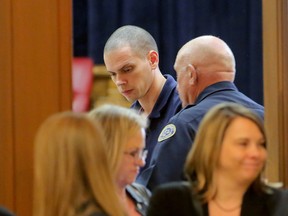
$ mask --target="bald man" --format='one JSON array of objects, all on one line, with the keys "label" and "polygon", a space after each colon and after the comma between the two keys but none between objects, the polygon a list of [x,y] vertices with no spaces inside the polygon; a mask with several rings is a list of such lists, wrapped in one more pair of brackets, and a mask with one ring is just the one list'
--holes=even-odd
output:
[{"label": "bald man", "polygon": [[184,45],[179,51],[176,58],[174,66],[177,74],[177,87],[183,108],[178,114],[171,118],[160,134],[149,165],[147,169],[142,172],[137,179],[137,182],[143,184],[152,190],[158,185],[168,182],[175,181],[184,180],[183,168],[187,154],[193,143],[199,124],[203,117],[210,108],[222,102],[232,102],[243,105],[254,111],[263,119],[264,117],[264,108],[237,90],[236,86],[233,83],[235,76],[235,60],[232,51],[224,41],[214,36],[205,35],[195,38]]}]

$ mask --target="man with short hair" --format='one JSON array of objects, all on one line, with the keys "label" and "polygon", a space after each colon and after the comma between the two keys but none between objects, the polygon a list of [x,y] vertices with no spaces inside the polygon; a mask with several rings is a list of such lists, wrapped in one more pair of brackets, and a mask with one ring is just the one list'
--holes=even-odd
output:
[{"label": "man with short hair", "polygon": [[[128,101],[133,102],[132,107],[147,116],[150,123],[146,132],[146,148],[148,152],[146,163],[148,165],[154,148],[157,142],[157,139],[162,129],[167,123],[169,119],[181,109],[181,102],[176,87],[177,84],[173,77],[169,75],[162,75],[162,74],[159,68],[159,57],[157,44],[152,36],[145,30],[139,27],[130,25],[126,25],[119,28],[110,36],[105,45],[104,50],[104,60],[106,68],[110,75],[118,90]],[[145,165],[142,169],[145,169]]]}]

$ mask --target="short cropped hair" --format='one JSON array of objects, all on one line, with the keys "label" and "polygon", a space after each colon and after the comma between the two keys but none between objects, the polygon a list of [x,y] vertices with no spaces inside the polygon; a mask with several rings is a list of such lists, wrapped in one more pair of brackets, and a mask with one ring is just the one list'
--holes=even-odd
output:
[{"label": "short cropped hair", "polygon": [[146,56],[150,50],[155,50],[158,54],[158,48],[156,42],[150,33],[143,29],[139,27],[131,25],[127,25],[119,28],[113,33],[112,34],[107,41],[104,47],[104,55],[109,52],[115,49],[117,49],[124,46],[130,46],[133,51],[138,54],[142,57]]}]

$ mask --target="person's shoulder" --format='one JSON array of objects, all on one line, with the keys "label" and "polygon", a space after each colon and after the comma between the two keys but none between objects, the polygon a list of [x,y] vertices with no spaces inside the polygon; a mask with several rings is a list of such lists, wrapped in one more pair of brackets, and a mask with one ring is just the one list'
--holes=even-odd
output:
[{"label": "person's shoulder", "polygon": [[286,189],[282,189],[268,188],[270,189],[268,193],[267,194],[267,204],[269,208],[272,212],[273,214],[271,215],[276,216],[288,215],[288,190]]},{"label": "person's shoulder", "polygon": [[201,104],[197,105],[188,105],[182,109],[170,119],[170,123],[172,123],[178,125],[190,123],[196,120],[198,121],[198,120],[202,118],[207,111],[208,109],[204,108]]},{"label": "person's shoulder", "polygon": [[[179,181],[177,182],[173,182],[165,183],[156,187],[153,191],[153,193],[148,211],[148,215],[201,215],[195,207],[194,204],[191,191],[191,188],[188,182]],[[201,203],[200,206],[201,209]]]},{"label": "person's shoulder", "polygon": [[133,183],[127,186],[127,192],[136,200],[138,200],[138,202],[148,203],[149,198],[150,200],[151,194],[151,193],[149,189],[143,185],[139,184],[140,183],[133,182]]},{"label": "person's shoulder", "polygon": [[129,188],[140,194],[141,196],[149,198],[151,195],[151,193],[149,189],[145,186],[141,184],[134,182],[130,185],[128,185],[128,189]]},{"label": "person's shoulder", "polygon": [[95,212],[89,215],[90,216],[108,216],[106,213],[102,212]]},{"label": "person's shoulder", "polygon": [[0,207],[0,216],[14,216],[14,214],[7,209],[3,207]]},{"label": "person's shoulder", "polygon": [[191,130],[191,129],[195,130],[196,129],[198,124],[199,124],[199,118],[200,120],[202,116],[197,115],[194,110],[190,110],[190,106],[187,106],[172,117],[170,119],[166,125],[163,128],[158,138],[158,142],[165,140],[175,135],[177,130],[179,129],[183,130],[183,129],[187,130]]},{"label": "person's shoulder", "polygon": [[271,187],[270,185],[263,185],[261,191],[256,191],[251,188],[249,189],[247,195],[249,196],[245,197],[251,201],[252,198],[255,206],[255,202],[258,203],[258,206],[265,206],[266,211],[267,215],[280,216],[285,216],[284,212],[287,213],[288,211],[288,191],[284,189]]},{"label": "person's shoulder", "polygon": [[152,193],[158,193],[164,191],[168,193],[183,194],[187,194],[187,192],[190,192],[190,183],[185,181],[177,181],[175,182],[171,182],[160,185],[157,187],[156,187],[154,192]]},{"label": "person's shoulder", "polygon": [[271,190],[268,193],[270,196],[271,197],[276,200],[276,202],[286,201],[284,202],[287,203],[287,207],[288,205],[288,189],[270,188],[272,187],[268,188]]}]

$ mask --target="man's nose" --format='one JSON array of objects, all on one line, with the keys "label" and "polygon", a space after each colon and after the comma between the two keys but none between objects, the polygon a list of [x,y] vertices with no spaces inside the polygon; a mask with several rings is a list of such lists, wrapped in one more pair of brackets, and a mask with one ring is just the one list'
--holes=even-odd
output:
[{"label": "man's nose", "polygon": [[115,84],[119,86],[120,85],[126,84],[127,82],[124,75],[118,74],[117,73],[115,80]]}]

